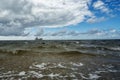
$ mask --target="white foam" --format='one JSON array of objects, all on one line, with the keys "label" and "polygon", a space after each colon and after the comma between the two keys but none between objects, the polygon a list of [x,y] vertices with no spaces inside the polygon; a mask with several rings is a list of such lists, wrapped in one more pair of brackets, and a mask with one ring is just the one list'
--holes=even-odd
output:
[{"label": "white foam", "polygon": [[120,51],[120,47],[114,47],[109,49],[114,50]]},{"label": "white foam", "polygon": [[113,68],[114,66],[110,64],[105,66],[108,68]]},{"label": "white foam", "polygon": [[108,72],[106,71],[95,71],[95,73],[99,74],[104,72]]},{"label": "white foam", "polygon": [[21,76],[24,76],[26,72],[24,71],[21,72],[17,75]]},{"label": "white foam", "polygon": [[78,79],[72,79],[75,80],[80,80]]},{"label": "white foam", "polygon": [[95,80],[99,78],[100,77],[102,76],[98,76],[97,74],[89,74],[88,73],[89,77],[85,77],[84,74],[80,73],[79,73],[82,78],[84,79],[91,80]]},{"label": "white foam", "polygon": [[32,76],[39,78],[41,78],[45,76],[40,73],[33,71],[29,71],[30,74],[32,74]]},{"label": "white foam", "polygon": [[77,77],[72,73],[71,72],[70,77]]},{"label": "white foam", "polygon": [[97,74],[89,74],[89,79],[94,80],[92,79],[97,79],[102,76],[98,76]]},{"label": "white foam", "polygon": [[60,62],[58,65],[59,68],[65,68],[67,67],[63,66]]},{"label": "white foam", "polygon": [[54,77],[58,77],[59,75],[60,74],[55,74],[51,73],[51,74],[46,75],[53,79]]},{"label": "white foam", "polygon": [[119,72],[116,70],[110,70],[110,69],[107,71],[112,72]]},{"label": "white foam", "polygon": [[77,68],[71,68],[71,70],[75,71],[79,69]]},{"label": "white foam", "polygon": [[79,67],[84,65],[81,63],[76,64],[78,63],[72,63],[73,66],[76,66]]},{"label": "white foam", "polygon": [[40,64],[34,65],[34,67],[36,67],[40,69],[47,69],[44,67],[48,64],[44,63],[42,63]]},{"label": "white foam", "polygon": [[82,73],[79,73],[82,78],[85,79],[89,79],[82,74]]}]

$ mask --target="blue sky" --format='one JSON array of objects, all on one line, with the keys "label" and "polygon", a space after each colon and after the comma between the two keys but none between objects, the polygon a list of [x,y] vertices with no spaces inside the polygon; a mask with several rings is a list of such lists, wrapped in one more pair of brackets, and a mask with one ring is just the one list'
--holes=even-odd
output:
[{"label": "blue sky", "polygon": [[29,0],[19,0],[21,1],[13,0],[5,0],[0,2],[0,40],[13,40],[19,39],[17,40],[28,39],[33,39],[36,37],[41,37],[45,39],[120,39],[120,0],[56,0]]}]

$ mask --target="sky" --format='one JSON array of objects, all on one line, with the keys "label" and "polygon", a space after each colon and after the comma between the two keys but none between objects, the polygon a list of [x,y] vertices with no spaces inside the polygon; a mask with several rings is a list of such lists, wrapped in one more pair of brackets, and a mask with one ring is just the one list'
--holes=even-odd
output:
[{"label": "sky", "polygon": [[37,37],[45,39],[93,39],[120,39],[120,0],[0,0],[0,40],[29,40],[34,39]]}]

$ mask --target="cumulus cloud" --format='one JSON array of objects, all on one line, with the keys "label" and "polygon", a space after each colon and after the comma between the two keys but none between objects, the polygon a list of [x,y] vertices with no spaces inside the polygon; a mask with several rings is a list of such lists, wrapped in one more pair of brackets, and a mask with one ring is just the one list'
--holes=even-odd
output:
[{"label": "cumulus cloud", "polygon": [[25,36],[29,33],[24,33],[24,29],[21,27],[9,26],[11,27],[5,26],[1,25],[3,26],[0,25],[0,35],[8,36],[12,35],[17,36],[22,35],[20,36]]},{"label": "cumulus cloud", "polygon": [[[31,27],[36,27],[36,26],[44,28],[47,27],[47,28],[62,27],[72,25],[74,25],[78,23],[83,22],[86,18],[86,16],[88,16],[90,17],[94,15],[89,9],[88,4],[90,4],[91,0],[1,0],[0,3],[0,24],[3,26],[0,26],[0,27],[5,28],[4,31],[5,32],[10,31],[8,34],[12,35],[22,35],[25,29]],[[17,32],[19,33],[16,33],[15,31],[11,31],[11,30],[15,30],[13,29],[18,29]],[[2,32],[2,33],[0,32],[1,35],[5,33]],[[5,30],[7,27],[7,31]],[[13,34],[14,32],[16,34]]]},{"label": "cumulus cloud", "polygon": [[100,17],[98,18],[94,16],[92,17],[88,19],[87,18],[87,22],[92,23],[100,22],[105,20],[105,17]]},{"label": "cumulus cloud", "polygon": [[109,13],[110,10],[108,9],[104,3],[105,2],[103,2],[100,0],[96,1],[93,5],[93,6],[96,10],[97,9],[101,10],[102,12]]},{"label": "cumulus cloud", "polygon": [[120,33],[120,29],[102,29],[94,28],[89,30],[88,30],[84,32],[80,31],[66,29],[62,29],[57,31],[46,32],[44,29],[40,29],[35,32],[38,32],[34,35],[40,37],[44,37],[46,39],[50,39],[48,38],[55,39],[68,39],[66,38],[71,39],[73,38],[74,40],[74,38],[77,39],[82,39],[80,38],[84,36],[86,40],[87,39],[88,39],[92,36],[93,37],[102,38],[106,38],[104,39],[109,38],[119,38]]},{"label": "cumulus cloud", "polygon": [[48,32],[43,35],[45,36],[66,36],[69,31],[65,29],[63,29],[61,30],[52,32]]},{"label": "cumulus cloud", "polygon": [[76,31],[70,31],[66,34],[72,36],[79,36],[80,34],[80,32]]},{"label": "cumulus cloud", "polygon": [[79,33],[83,35],[96,36],[101,37],[99,36],[104,37],[110,37],[108,38],[117,37],[118,38],[120,34],[120,30],[118,29],[104,29],[106,30],[102,29],[92,29],[85,32],[81,33]]},{"label": "cumulus cloud", "polygon": [[[97,17],[94,12],[89,9],[89,8],[91,4],[92,0],[1,0],[0,3],[0,36],[24,36],[31,35],[40,36],[45,35],[44,33],[44,29],[42,28],[52,28],[63,27],[73,25],[86,21],[90,23],[99,22],[105,20],[105,17]],[[82,33],[75,31],[69,31],[63,30],[61,31],[49,34],[45,34],[48,35],[55,36],[74,35],[72,36],[77,35],[82,34]],[[92,6],[96,9],[98,9],[102,11],[103,12],[108,13],[109,11],[110,10],[106,7],[105,3],[100,0],[99,0],[92,4]],[[35,27],[38,30],[34,30]]]},{"label": "cumulus cloud", "polygon": [[90,35],[94,35],[99,36],[107,35],[107,32],[109,31],[105,30],[96,29],[92,29],[87,31],[83,33],[80,34]]},{"label": "cumulus cloud", "polygon": [[44,29],[43,28],[39,28],[39,30],[38,28],[34,36],[40,36],[44,35]]},{"label": "cumulus cloud", "polygon": [[53,32],[49,32],[45,34],[43,35],[45,36],[79,36],[80,32],[78,31],[70,30],[64,29],[62,30],[61,30]]}]

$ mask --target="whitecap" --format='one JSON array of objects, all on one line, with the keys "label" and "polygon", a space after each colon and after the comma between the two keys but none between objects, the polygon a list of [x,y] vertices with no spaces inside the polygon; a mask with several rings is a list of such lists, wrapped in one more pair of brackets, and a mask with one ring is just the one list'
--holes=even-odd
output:
[{"label": "whitecap", "polygon": [[65,68],[67,67],[63,66],[60,62],[57,66],[60,68]]},{"label": "whitecap", "polygon": [[29,71],[30,74],[32,74],[32,76],[39,78],[45,77],[44,76],[44,75],[40,73],[33,71]]},{"label": "whitecap", "polygon": [[54,77],[58,77],[59,75],[60,74],[55,74],[51,73],[51,74],[46,75],[53,79]]},{"label": "whitecap", "polygon": [[81,63],[76,64],[78,63],[72,63],[73,66],[76,66],[79,67],[84,65]]},{"label": "whitecap", "polygon": [[96,79],[100,78],[101,76],[96,75],[98,74],[89,74],[89,79],[93,80]]},{"label": "whitecap", "polygon": [[26,72],[24,71],[21,72],[17,75],[21,76],[24,76]]},{"label": "whitecap", "polygon": [[48,64],[44,63],[40,63],[42,64],[33,65],[33,66],[38,68],[41,69],[47,69],[44,67]]}]

